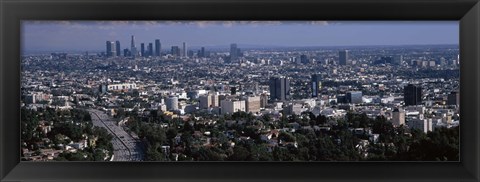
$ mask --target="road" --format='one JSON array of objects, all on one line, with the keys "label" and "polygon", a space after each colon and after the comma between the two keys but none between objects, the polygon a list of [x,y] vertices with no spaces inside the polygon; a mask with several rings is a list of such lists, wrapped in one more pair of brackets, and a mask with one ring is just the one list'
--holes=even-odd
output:
[{"label": "road", "polygon": [[117,125],[116,121],[100,110],[94,109],[88,109],[88,111],[92,117],[92,122],[94,126],[102,127],[107,129],[107,131],[115,137],[112,140],[114,157],[113,161],[143,161],[144,155],[144,151],[138,136],[128,134],[122,127]]}]

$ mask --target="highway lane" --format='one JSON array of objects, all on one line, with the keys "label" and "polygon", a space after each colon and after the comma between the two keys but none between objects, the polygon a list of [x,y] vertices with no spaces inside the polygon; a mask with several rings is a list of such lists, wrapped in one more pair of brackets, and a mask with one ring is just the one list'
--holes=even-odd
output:
[{"label": "highway lane", "polygon": [[134,135],[131,135],[125,131],[122,127],[117,125],[116,121],[114,120],[102,111],[94,109],[88,109],[88,111],[92,117],[93,126],[97,126],[106,128],[114,137],[112,140],[114,151],[114,156],[115,156],[113,161],[142,161],[144,157],[144,151],[138,136]]}]

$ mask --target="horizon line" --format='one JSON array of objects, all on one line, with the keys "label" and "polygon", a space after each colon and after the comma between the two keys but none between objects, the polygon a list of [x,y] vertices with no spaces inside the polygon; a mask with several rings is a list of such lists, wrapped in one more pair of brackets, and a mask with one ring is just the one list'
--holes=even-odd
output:
[{"label": "horizon line", "polygon": [[[258,47],[261,47],[261,49],[276,48],[314,48],[319,47],[328,48],[351,47],[374,47],[387,46],[392,47],[399,46],[455,46],[459,46],[459,43],[448,43],[432,44],[428,43],[424,44],[383,44],[361,45],[324,45],[298,46],[276,45],[264,45],[258,44],[238,43],[234,43],[238,45],[236,46],[243,45],[241,44],[246,45],[246,49],[259,49]],[[22,49],[22,56],[26,51],[28,55],[29,53],[27,52],[83,52],[92,51],[95,52],[102,52],[106,50],[27,50],[23,51]],[[217,45],[197,46],[199,45],[187,46],[188,47],[200,48],[203,47],[207,48],[210,47],[217,47],[214,49],[229,49],[227,48],[231,45],[227,44],[224,44],[226,45],[220,44],[222,45]],[[170,49],[166,49],[162,48],[162,50],[168,50]],[[257,48],[252,47],[254,46],[258,46]],[[176,45],[171,45],[174,46]]]}]

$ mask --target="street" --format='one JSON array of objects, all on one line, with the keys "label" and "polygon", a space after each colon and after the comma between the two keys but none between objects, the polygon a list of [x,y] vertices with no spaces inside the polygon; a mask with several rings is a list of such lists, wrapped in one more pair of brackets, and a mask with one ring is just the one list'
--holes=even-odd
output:
[{"label": "street", "polygon": [[114,157],[113,161],[143,161],[144,153],[140,141],[136,135],[133,136],[127,133],[122,127],[118,126],[114,120],[109,116],[103,112],[99,110],[93,109],[89,109],[87,110],[92,117],[92,122],[94,126],[106,128],[108,132],[114,136],[112,140]]}]

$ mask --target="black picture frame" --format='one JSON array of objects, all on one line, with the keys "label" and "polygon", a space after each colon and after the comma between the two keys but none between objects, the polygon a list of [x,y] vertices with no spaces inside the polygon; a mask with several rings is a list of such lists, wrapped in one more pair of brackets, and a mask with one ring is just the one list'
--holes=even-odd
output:
[{"label": "black picture frame", "polygon": [[[7,181],[466,181],[479,181],[480,150],[479,134],[480,74],[480,5],[477,0],[254,0],[114,0],[0,0],[1,39],[0,83],[0,181]],[[20,116],[20,20],[456,20],[460,20],[461,94],[461,149],[460,162],[272,162],[20,162],[19,124]]]}]

